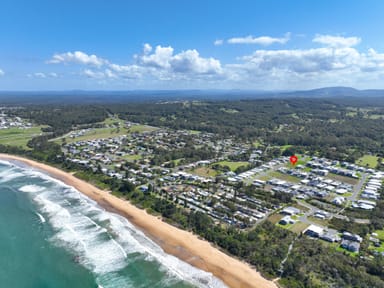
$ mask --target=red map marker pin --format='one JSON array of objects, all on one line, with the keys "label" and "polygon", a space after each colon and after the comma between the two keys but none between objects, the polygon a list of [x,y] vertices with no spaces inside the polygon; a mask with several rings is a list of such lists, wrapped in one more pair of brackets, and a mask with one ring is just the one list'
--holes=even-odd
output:
[{"label": "red map marker pin", "polygon": [[292,165],[295,165],[297,163],[298,159],[298,157],[294,155],[290,157],[290,161]]}]

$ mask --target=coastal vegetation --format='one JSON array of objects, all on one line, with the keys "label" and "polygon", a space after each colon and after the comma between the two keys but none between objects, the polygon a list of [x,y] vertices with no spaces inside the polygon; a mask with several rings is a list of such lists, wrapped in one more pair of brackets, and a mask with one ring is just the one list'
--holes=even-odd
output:
[{"label": "coastal vegetation", "polygon": [[[166,221],[178,227],[194,232],[228,253],[246,261],[257,268],[266,278],[280,278],[279,283],[285,287],[384,287],[384,260],[382,255],[368,258],[370,247],[361,246],[361,257],[351,257],[348,253],[302,235],[302,229],[284,229],[267,220],[241,230],[229,225],[222,225],[201,211],[188,208],[186,200],[159,189],[157,182],[137,183],[107,175],[101,171],[101,167],[90,169],[66,159],[62,149],[68,138],[63,136],[75,130],[86,129],[96,129],[75,140],[85,140],[153,130],[160,126],[186,131],[202,131],[215,134],[214,139],[231,137],[242,143],[258,143],[257,148],[263,152],[259,159],[263,162],[279,156],[306,153],[382,169],[384,129],[380,115],[384,115],[384,104],[379,101],[376,105],[357,99],[284,99],[212,102],[197,105],[193,102],[155,103],[133,103],[85,105],[66,105],[26,106],[22,109],[9,109],[8,114],[27,119],[42,129],[42,135],[29,135],[28,142],[0,142],[0,152],[21,155],[47,163],[75,173],[76,176],[129,201],[139,207],[161,217]],[[152,152],[149,165],[168,169],[198,161],[211,159],[220,154],[221,150],[201,143],[197,146],[191,135],[186,134],[171,140],[172,144],[181,148],[169,150],[161,146],[152,146],[143,140],[137,145]],[[373,211],[368,212],[347,207],[344,214],[352,221],[336,218],[326,221],[329,226],[339,231],[348,231],[367,237],[375,231],[382,231],[384,227],[384,201],[379,199]],[[232,171],[239,174],[252,168],[248,163],[251,152],[246,149],[239,149],[224,160],[211,163],[207,166],[190,168],[196,174],[213,178],[215,182],[221,183],[220,174]],[[282,192],[269,193],[251,186],[237,184],[233,202],[228,200],[222,208],[229,219],[233,219],[238,195],[254,197],[267,203],[266,208],[295,204],[291,196]],[[123,156],[128,161],[119,169],[123,172],[145,163],[140,154],[128,154]],[[265,180],[276,178],[299,183],[299,178],[275,171],[264,174]],[[316,206],[333,207],[329,199],[317,199],[307,202]],[[281,262],[286,258],[289,245],[293,247],[282,269]],[[136,124],[130,128],[124,127],[125,120]],[[367,224],[356,223],[354,219],[367,219]],[[208,184],[200,184],[203,188],[214,189]],[[305,161],[301,159],[300,165],[305,165]],[[307,227],[301,223],[296,227]],[[142,185],[148,185],[143,191]]]}]

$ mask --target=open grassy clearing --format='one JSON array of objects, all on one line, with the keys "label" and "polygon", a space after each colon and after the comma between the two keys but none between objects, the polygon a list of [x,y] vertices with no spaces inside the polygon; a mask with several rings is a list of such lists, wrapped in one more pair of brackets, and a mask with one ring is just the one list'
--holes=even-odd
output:
[{"label": "open grassy clearing", "polygon": [[150,132],[158,130],[159,128],[151,126],[145,125],[133,125],[135,126],[131,126],[128,130],[128,133],[137,133]]},{"label": "open grassy clearing", "polygon": [[346,183],[353,185],[357,185],[357,184],[359,181],[360,180],[348,177],[335,174],[331,173],[330,172],[327,176],[327,178],[329,178],[333,180],[335,180]]},{"label": "open grassy clearing", "polygon": [[221,161],[213,164],[217,164],[223,166],[227,166],[229,167],[231,171],[235,171],[238,167],[245,166],[249,165],[248,164],[248,162],[242,161],[237,162],[227,161]]},{"label": "open grassy clearing", "polygon": [[375,233],[377,233],[378,236],[377,237],[379,240],[384,241],[384,230],[376,230]]},{"label": "open grassy clearing", "polygon": [[261,141],[257,140],[254,142],[253,141],[253,145],[255,148],[259,148],[258,147],[263,145]]},{"label": "open grassy clearing", "polygon": [[19,146],[24,147],[22,148],[27,148],[26,144],[34,137],[42,134],[42,133],[41,129],[48,126],[34,126],[34,127],[26,129],[17,128],[3,129],[0,130],[0,144],[6,145]]},{"label": "open grassy clearing", "polygon": [[218,175],[218,172],[215,170],[208,167],[201,167],[190,171],[192,173],[199,176],[204,177],[214,177]]},{"label": "open grassy clearing", "polygon": [[[94,140],[97,139],[106,138],[110,138],[123,135],[127,135],[128,133],[126,129],[122,128],[94,128],[96,129],[92,129],[84,134],[84,135],[77,137],[74,138],[66,137],[66,142],[69,143],[80,141]],[[58,138],[54,140],[55,142],[60,143],[61,140],[62,139]]]},{"label": "open grassy clearing", "polygon": [[268,221],[269,221],[274,224],[278,223],[284,216],[281,214],[272,214],[272,215],[268,217]]},{"label": "open grassy clearing", "polygon": [[370,250],[371,250],[375,251],[379,253],[383,253],[384,251],[384,242],[381,242],[380,247],[378,247],[374,246],[371,242],[368,248]]},{"label": "open grassy clearing", "polygon": [[296,225],[294,224],[288,224],[284,225],[277,223],[275,225],[281,228],[289,230],[291,229],[293,225]]},{"label": "open grassy clearing", "polygon": [[124,135],[127,135],[131,133],[140,133],[154,131],[158,129],[158,128],[150,126],[144,125],[135,125],[127,129],[122,127],[118,128],[114,127],[98,128],[94,128],[89,131],[87,131],[84,135],[74,138],[62,136],[51,140],[59,144],[63,143],[62,142],[62,138],[65,138],[67,143],[71,143],[79,141],[83,141],[99,139],[104,138],[111,138]]},{"label": "open grassy clearing", "polygon": [[377,156],[369,155],[364,155],[363,157],[359,158],[356,162],[357,165],[365,167],[376,168],[376,167],[378,163],[378,158]]},{"label": "open grassy clearing", "polygon": [[328,220],[323,220],[319,218],[311,216],[310,215],[307,219],[315,224],[316,224],[326,227],[328,226],[329,222]]},{"label": "open grassy clearing", "polygon": [[309,224],[302,222],[299,221],[292,225],[291,229],[290,227],[290,231],[291,231],[295,233],[299,234],[306,229],[309,225]]},{"label": "open grassy clearing", "polygon": [[301,180],[301,179],[290,175],[284,174],[280,172],[276,171],[271,171],[267,174],[273,178],[277,178],[282,180],[291,182],[295,183],[299,183]]},{"label": "open grassy clearing", "polygon": [[140,155],[125,155],[123,156],[122,157],[122,158],[128,161],[133,162],[133,161],[142,159],[142,156]]},{"label": "open grassy clearing", "polygon": [[336,247],[336,251],[344,253],[352,257],[357,257],[359,253],[357,252],[352,252],[347,250],[343,248],[339,245]]},{"label": "open grassy clearing", "polygon": [[308,212],[310,209],[309,208],[304,206],[299,203],[294,203],[289,206],[291,206],[296,208],[303,212]]}]

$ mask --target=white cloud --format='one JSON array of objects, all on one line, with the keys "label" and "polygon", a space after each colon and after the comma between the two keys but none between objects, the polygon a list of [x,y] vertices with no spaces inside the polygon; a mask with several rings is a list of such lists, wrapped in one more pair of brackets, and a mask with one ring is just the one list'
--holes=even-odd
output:
[{"label": "white cloud", "polygon": [[214,41],[214,45],[216,46],[220,46],[223,45],[224,41],[225,40],[219,39],[218,39]]},{"label": "white cloud", "polygon": [[237,37],[228,39],[227,42],[230,44],[256,44],[266,46],[274,44],[286,44],[290,39],[290,33],[286,33],[283,38],[274,38],[269,36],[265,36],[255,37],[250,35],[245,37]]},{"label": "white cloud", "polygon": [[143,49],[144,54],[147,54],[151,52],[152,50],[152,46],[150,44],[146,43],[145,42]]},{"label": "white cloud", "polygon": [[173,50],[173,48],[169,46],[167,47],[157,46],[154,53],[152,54],[144,54],[143,56],[139,57],[139,59],[142,65],[155,67],[158,68],[167,68],[171,67],[169,62],[173,55],[174,48]]},{"label": "white cloud", "polygon": [[109,68],[113,74],[117,77],[119,77],[129,79],[137,79],[142,77],[145,72],[145,68],[142,67],[137,65],[125,65],[111,64],[110,63]]},{"label": "white cloud", "polygon": [[63,63],[74,63],[78,64],[91,65],[99,67],[109,62],[105,60],[96,56],[97,55],[89,55],[81,51],[76,51],[74,52],[70,52],[59,54],[54,54],[52,58],[47,62],[50,63],[54,64]]},{"label": "white cloud", "polygon": [[157,46],[153,54],[145,54],[137,58],[139,64],[145,67],[150,67],[158,69],[166,70],[170,72],[182,73],[191,75],[196,74],[212,74],[221,73],[221,65],[219,60],[212,58],[204,58],[199,55],[198,51],[196,49],[183,51],[177,54],[174,54],[174,49],[169,46],[167,47]]},{"label": "white cloud", "polygon": [[42,79],[49,78],[56,78],[58,77],[57,73],[52,72],[50,73],[37,72],[35,73],[27,74],[27,77],[30,78],[38,78]]},{"label": "white cloud", "polygon": [[[384,54],[372,49],[363,52],[352,46],[358,44],[361,38],[355,37],[344,38],[337,36],[322,35],[314,37],[313,42],[319,43],[326,46],[320,48],[271,50],[267,49],[256,50],[252,54],[240,57],[234,62],[227,64],[222,64],[219,60],[212,57],[203,57],[197,50],[193,49],[177,52],[170,46],[160,46],[152,47],[149,43],[144,44],[141,54],[135,55],[131,63],[125,64],[112,62],[94,55],[90,56],[82,52],[81,57],[75,57],[75,53],[65,53],[57,55],[67,55],[68,57],[61,56],[59,64],[72,62],[82,64],[84,69],[80,74],[89,78],[117,83],[128,83],[145,87],[165,86],[177,88],[184,87],[222,88],[293,89],[307,88],[331,85],[348,85],[358,87],[367,83],[376,83],[376,88],[384,79]],[[47,73],[46,77],[55,77]],[[56,57],[57,62],[60,57]]]},{"label": "white cloud", "polygon": [[347,85],[357,87],[364,83],[373,83],[379,79],[383,79],[384,75],[384,53],[379,53],[370,48],[367,53],[361,52],[354,48],[350,47],[328,47],[308,49],[276,50],[257,50],[253,54],[239,58],[241,63],[227,65],[225,68],[231,72],[231,80],[254,85],[266,89],[287,89],[291,88],[296,89],[303,89],[303,87],[316,87],[334,85]]},{"label": "white cloud", "polygon": [[331,47],[352,47],[357,45],[361,42],[361,38],[357,37],[343,37],[339,36],[323,35],[317,35],[313,38],[312,42],[318,43]]},{"label": "white cloud", "polygon": [[0,71],[0,77],[5,75],[5,73],[1,68]]},{"label": "white cloud", "polygon": [[91,70],[89,69],[85,69],[82,73],[83,75],[89,77],[87,78],[98,79],[102,79],[106,78],[106,74],[105,76],[104,72]]}]

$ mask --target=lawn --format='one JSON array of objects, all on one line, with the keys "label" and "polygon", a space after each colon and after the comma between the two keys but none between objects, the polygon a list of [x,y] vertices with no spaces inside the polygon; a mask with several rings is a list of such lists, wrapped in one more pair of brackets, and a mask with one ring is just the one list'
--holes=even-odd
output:
[{"label": "lawn", "polygon": [[291,231],[298,234],[305,230],[309,225],[309,224],[298,221],[299,222],[294,223],[290,229],[290,231]]},{"label": "lawn", "polygon": [[277,223],[275,225],[281,228],[289,230],[296,224],[288,224],[284,225]]},{"label": "lawn", "polygon": [[268,217],[268,221],[269,221],[274,224],[277,224],[284,216],[281,214],[274,214]]},{"label": "lawn", "polygon": [[135,126],[131,126],[128,130],[129,133],[138,133],[149,132],[154,131],[159,129],[159,128],[151,126],[145,125],[133,125]]},{"label": "lawn", "polygon": [[267,174],[274,178],[277,178],[286,181],[296,183],[298,183],[302,180],[298,178],[297,177],[281,173],[277,171],[271,171]]},{"label": "lawn", "polygon": [[[99,139],[104,138],[111,138],[123,135],[127,135],[131,133],[141,133],[145,132],[154,131],[158,129],[158,128],[150,126],[144,125],[135,125],[127,129],[122,127],[118,128],[113,127],[97,128],[92,129],[86,133],[82,136],[74,138],[66,137],[66,142],[71,143],[79,141],[83,141]],[[61,139],[63,138],[62,136],[51,140],[61,145]],[[123,120],[115,119],[115,123]],[[104,121],[110,122],[110,120],[106,120]]]},{"label": "lawn", "polygon": [[308,220],[316,225],[317,224],[325,227],[328,226],[329,222],[328,220],[323,220],[319,218],[311,216],[307,217]]},{"label": "lawn", "polygon": [[176,167],[177,166],[180,164],[180,163],[184,158],[178,158],[180,159],[173,160],[173,161]]},{"label": "lawn", "polygon": [[283,151],[293,146],[294,145],[287,144],[289,145],[284,145],[280,147],[280,150]]},{"label": "lawn", "polygon": [[189,171],[192,173],[199,176],[204,177],[215,177],[218,173],[217,171],[208,167],[202,167]]},{"label": "lawn", "polygon": [[253,141],[253,145],[255,148],[259,148],[258,147],[263,145],[261,141],[257,140],[254,142]]},{"label": "lawn", "polygon": [[27,129],[14,128],[6,129],[1,129],[0,132],[0,144],[7,145],[16,146],[20,146],[24,148],[27,148],[26,143],[34,137],[41,134],[42,133],[41,128],[46,127],[47,126],[37,126]]},{"label": "lawn", "polygon": [[189,130],[189,131],[192,135],[196,135],[202,133],[200,131],[196,130]]},{"label": "lawn", "polygon": [[347,183],[353,185],[357,185],[357,184],[359,181],[360,180],[349,177],[339,175],[331,173],[330,172],[327,176],[327,178],[338,181]]},{"label": "lawn", "polygon": [[384,230],[377,230],[374,232],[378,234],[378,237],[377,238],[382,241],[384,241]]},{"label": "lawn", "polygon": [[142,156],[140,155],[126,155],[122,157],[124,159],[128,161],[133,162],[133,161],[142,159]]},{"label": "lawn", "polygon": [[355,257],[359,255],[359,253],[357,252],[352,252],[347,250],[343,248],[338,244],[337,248],[336,246],[336,251],[344,253],[352,257]]},{"label": "lawn", "polygon": [[376,167],[378,163],[378,158],[377,156],[369,155],[364,155],[364,156],[358,159],[357,158],[356,164],[365,167],[376,168]]},{"label": "lawn", "polygon": [[[82,136],[74,138],[67,137],[66,139],[67,143],[70,143],[79,141],[83,141],[99,139],[104,138],[110,138],[123,135],[127,135],[128,133],[126,129],[124,128],[95,128],[86,133]],[[57,137],[54,141],[58,143],[61,143],[61,139]]]},{"label": "lawn", "polygon": [[382,241],[380,247],[378,247],[374,246],[371,242],[368,249],[371,250],[381,253],[384,252],[384,244]]},{"label": "lawn", "polygon": [[222,161],[215,163],[212,165],[217,164],[218,164],[222,166],[227,166],[232,170],[230,171],[234,171],[239,167],[248,165],[248,162],[242,161],[237,162],[227,161]]}]

